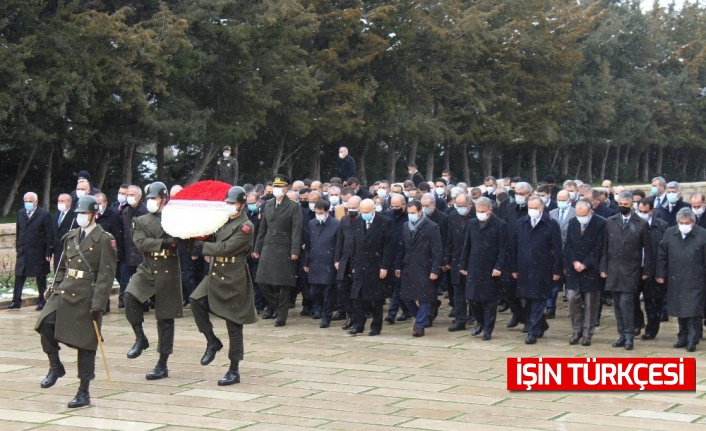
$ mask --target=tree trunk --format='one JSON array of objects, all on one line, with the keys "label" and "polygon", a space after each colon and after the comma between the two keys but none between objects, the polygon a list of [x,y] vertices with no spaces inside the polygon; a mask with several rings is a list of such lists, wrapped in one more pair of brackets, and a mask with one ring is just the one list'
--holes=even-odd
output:
[{"label": "tree trunk", "polygon": [[281,165],[281,161],[284,152],[284,148],[286,141],[287,134],[285,132],[281,137],[279,141],[273,162],[271,170],[271,174],[274,175],[278,174],[278,171]]},{"label": "tree trunk", "polygon": [[498,166],[497,168],[498,178],[503,178],[504,174],[503,169],[503,156],[502,151],[501,151],[498,157]]},{"label": "tree trunk", "polygon": [[9,214],[20,185],[27,173],[35,157],[39,143],[33,143],[30,148],[27,157],[17,166],[17,170],[11,187],[6,198],[3,208],[2,216],[5,217]]},{"label": "tree trunk", "polygon": [[578,179],[583,165],[583,158],[579,158],[578,164],[576,169],[576,173],[574,177],[574,179]]},{"label": "tree trunk", "polygon": [[683,161],[681,165],[681,178],[684,179],[688,179],[687,174],[687,170],[689,159],[688,155],[686,155],[683,157]]},{"label": "tree trunk", "polygon": [[655,173],[658,175],[662,175],[663,161],[664,146],[662,145],[658,145],[657,148],[657,157],[655,165]]},{"label": "tree trunk", "polygon": [[647,182],[649,181],[649,159],[650,153],[649,148],[643,148],[642,151],[644,154],[643,162],[642,181],[646,183]]},{"label": "tree trunk", "polygon": [[531,184],[535,185],[538,183],[537,172],[537,148],[536,146],[532,148],[531,155],[530,163],[531,171]]},{"label": "tree trunk", "polygon": [[620,149],[620,145],[618,145],[614,148],[616,148],[616,152],[614,161],[613,166],[613,170],[612,181],[617,182],[618,182],[619,178],[620,156],[621,156]]},{"label": "tree trunk", "polygon": [[482,175],[484,179],[492,174],[492,159],[494,148],[493,144],[487,143],[483,145],[481,154],[482,160]]},{"label": "tree trunk", "polygon": [[560,154],[560,148],[557,148],[554,153],[553,159],[550,167],[549,172],[552,173],[556,170],[555,169],[559,154]]},{"label": "tree trunk", "polygon": [[359,157],[357,169],[359,177],[361,184],[368,184],[367,180],[366,163],[366,159],[367,153],[369,149],[370,143],[366,140],[363,147],[360,157]]},{"label": "tree trunk", "polygon": [[394,142],[387,142],[388,149],[387,156],[387,177],[391,182],[395,182],[396,165],[399,155],[397,149],[397,144]]},{"label": "tree trunk", "polygon": [[155,155],[157,167],[156,172],[156,177],[160,182],[165,182],[164,161],[164,143],[158,139],[156,143],[156,153]]},{"label": "tree trunk", "polygon": [[601,167],[600,179],[602,182],[602,180],[606,179],[606,167],[608,158],[610,151],[610,146],[606,145],[605,151],[602,158]]},{"label": "tree trunk", "polygon": [[444,145],[444,170],[450,170],[450,154],[451,148],[450,144],[447,140]]},{"label": "tree trunk", "polygon": [[593,182],[592,166],[593,160],[593,143],[589,143],[587,147],[586,164],[586,173],[585,182],[589,183],[589,184]]},{"label": "tree trunk", "polygon": [[523,160],[521,148],[515,147],[515,149],[517,157],[517,164],[515,168],[516,170],[516,177],[521,177],[522,175],[522,160]]},{"label": "tree trunk", "polygon": [[54,155],[55,149],[55,145],[53,142],[49,144],[49,151],[47,157],[47,163],[44,180],[42,194],[42,208],[48,211],[50,210],[51,196],[51,190],[53,167]]},{"label": "tree trunk", "polygon": [[108,166],[111,160],[111,152],[109,149],[105,149],[101,155],[98,167],[97,178],[96,182],[95,187],[102,190],[107,174]]},{"label": "tree trunk", "polygon": [[470,185],[470,171],[468,157],[468,145],[465,141],[462,145],[463,158],[462,156],[463,168],[464,182],[468,185]]},{"label": "tree trunk", "polygon": [[312,152],[310,156],[309,178],[313,180],[320,180],[320,144],[313,144],[312,147]]},{"label": "tree trunk", "polygon": [[426,163],[427,171],[426,178],[431,181],[435,181],[434,170],[434,166],[435,152],[436,146],[434,146],[429,152],[427,155],[427,159]]},{"label": "tree trunk", "polygon": [[132,162],[135,150],[135,143],[129,143],[123,147],[123,152],[122,156],[123,161],[122,174],[123,183],[132,184]]},{"label": "tree trunk", "polygon": [[198,159],[192,172],[184,186],[192,184],[199,181],[203,175],[214,156],[217,154],[219,150],[215,143],[211,142],[212,143],[205,144],[201,152],[202,156]]},{"label": "tree trunk", "polygon": [[294,158],[290,156],[285,160],[286,166],[286,174],[290,179],[293,178],[292,175],[294,164]]},{"label": "tree trunk", "polygon": [[418,139],[415,135],[412,139],[408,158],[407,163],[412,163],[416,164],[416,160],[418,147]]},{"label": "tree trunk", "polygon": [[561,174],[562,178],[566,178],[568,177],[569,167],[569,150],[570,149],[566,148],[562,150],[561,170]]}]

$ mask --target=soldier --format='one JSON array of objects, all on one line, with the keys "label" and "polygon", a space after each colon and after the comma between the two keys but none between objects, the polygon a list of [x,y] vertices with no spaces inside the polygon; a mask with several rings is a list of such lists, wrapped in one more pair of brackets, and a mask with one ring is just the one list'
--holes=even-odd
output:
[{"label": "soldier", "polygon": [[219,158],[217,162],[215,179],[219,181],[225,182],[233,185],[237,184],[238,176],[238,163],[236,159],[231,156],[231,147],[226,145],[223,149],[222,157]]},{"label": "soldier", "polygon": [[243,340],[243,325],[253,323],[258,320],[255,308],[253,287],[247,263],[247,257],[252,248],[254,227],[245,214],[246,204],[246,193],[242,187],[234,186],[229,190],[225,200],[229,221],[215,233],[213,242],[207,242],[202,245],[202,254],[211,258],[211,271],[202,281],[189,298],[195,321],[200,332],[204,334],[207,340],[207,348],[201,360],[201,365],[207,365],[213,361],[217,352],[222,349],[223,345],[213,332],[213,326],[209,318],[209,312],[226,320],[226,324],[230,343],[228,356],[231,362],[230,368],[223,378],[218,381],[219,387],[240,382],[239,361],[243,360],[244,351]]},{"label": "soldier", "polygon": [[167,360],[173,349],[174,331],[174,318],[183,317],[183,306],[181,290],[181,274],[177,250],[180,240],[169,236],[161,227],[161,212],[169,197],[167,186],[159,181],[146,186],[147,209],[150,213],[133,219],[133,240],[138,250],[144,254],[144,259],[129,283],[124,296],[126,316],[132,327],[136,337],[135,343],[126,356],[131,359],[139,357],[144,349],[149,348],[149,343],[143,331],[144,311],[142,303],[155,295],[155,316],[157,320],[159,360],[155,368],[146,375],[146,380],[154,380],[168,377]]},{"label": "soldier", "polygon": [[98,342],[93,323],[94,320],[100,328],[103,312],[112,288],[117,258],[117,244],[115,238],[96,224],[95,215],[98,209],[97,201],[91,195],[79,198],[76,210],[77,216],[76,220],[80,228],[69,231],[62,240],[63,253],[59,265],[54,287],[48,292],[49,298],[36,323],[35,330],[40,334],[42,349],[48,355],[50,362],[50,370],[40,385],[44,389],[53,386],[59,378],[65,375],[65,369],[59,358],[59,341],[78,350],[78,376],[80,380],[79,390],[74,399],[68,404],[69,409],[90,405],[89,382],[95,378],[95,359]]},{"label": "soldier", "polygon": [[260,259],[257,273],[256,280],[268,304],[268,308],[263,315],[263,319],[270,319],[274,317],[273,310],[277,311],[275,326],[285,326],[288,314],[290,289],[296,285],[296,278],[298,266],[298,261],[301,251],[302,219],[302,212],[300,206],[286,197],[286,189],[289,184],[288,178],[278,174],[272,183],[274,199],[268,200],[264,205],[256,245],[252,255],[253,259]]}]

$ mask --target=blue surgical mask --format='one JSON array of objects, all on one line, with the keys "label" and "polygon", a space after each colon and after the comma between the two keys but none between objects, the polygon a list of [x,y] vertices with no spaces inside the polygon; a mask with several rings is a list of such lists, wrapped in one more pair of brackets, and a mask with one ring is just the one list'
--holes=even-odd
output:
[{"label": "blue surgical mask", "polygon": [[424,214],[426,215],[430,215],[432,211],[431,207],[423,207],[422,209]]},{"label": "blue surgical mask", "polygon": [[560,210],[566,210],[568,207],[568,201],[557,201],[557,205]]},{"label": "blue surgical mask", "polygon": [[657,195],[658,193],[658,188],[656,186],[652,186],[654,187],[651,187],[651,194],[653,195]]},{"label": "blue surgical mask", "polygon": [[464,206],[460,207],[459,206],[455,206],[456,210],[459,214],[459,215],[464,216],[468,213],[468,208]]},{"label": "blue surgical mask", "polygon": [[248,209],[252,212],[254,212],[258,210],[258,208],[257,204],[248,204]]},{"label": "blue surgical mask", "polygon": [[373,216],[373,214],[371,213],[362,213],[361,216],[363,220],[367,222],[372,220]]},{"label": "blue surgical mask", "polygon": [[31,212],[35,210],[35,206],[33,202],[24,202],[24,207],[26,211]]},{"label": "blue surgical mask", "polygon": [[413,224],[417,222],[419,220],[419,216],[416,212],[415,214],[408,214],[408,218],[409,222]]}]

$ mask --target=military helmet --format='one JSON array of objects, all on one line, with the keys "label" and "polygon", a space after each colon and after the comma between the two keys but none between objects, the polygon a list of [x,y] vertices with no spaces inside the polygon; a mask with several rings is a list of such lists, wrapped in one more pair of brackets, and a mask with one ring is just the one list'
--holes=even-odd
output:
[{"label": "military helmet", "polygon": [[75,210],[76,213],[94,213],[98,212],[98,205],[96,199],[92,196],[89,195],[81,197],[78,201],[77,206]]},{"label": "military helmet", "polygon": [[145,198],[152,198],[156,197],[169,198],[169,193],[167,187],[164,183],[160,182],[154,182],[146,186],[145,190],[146,194]]},{"label": "military helmet", "polygon": [[246,204],[246,192],[242,187],[238,186],[234,186],[229,189],[225,201],[227,203],[237,203]]}]

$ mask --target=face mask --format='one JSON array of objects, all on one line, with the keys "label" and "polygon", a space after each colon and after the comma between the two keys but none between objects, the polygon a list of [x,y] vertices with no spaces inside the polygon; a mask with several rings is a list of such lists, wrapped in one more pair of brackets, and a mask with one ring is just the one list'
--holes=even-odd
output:
[{"label": "face mask", "polygon": [[345,209],[348,209],[348,202],[343,202],[342,204]]},{"label": "face mask", "polygon": [[658,188],[656,186],[652,186],[654,187],[651,187],[651,194],[653,195],[657,195],[658,193]]},{"label": "face mask", "polygon": [[670,204],[673,204],[677,202],[678,198],[678,194],[677,193],[669,192],[671,193],[667,193],[667,199]]},{"label": "face mask", "polygon": [[385,189],[378,189],[377,194],[380,198],[385,198],[387,193]]},{"label": "face mask", "polygon": [[284,193],[283,194],[283,189],[279,187],[275,187],[274,189],[273,187],[273,194],[275,198],[277,198],[281,197]]},{"label": "face mask", "polygon": [[61,212],[65,212],[68,209],[66,204],[62,203],[60,203],[57,205],[57,209]]},{"label": "face mask", "polygon": [[629,214],[630,214],[632,208],[631,207],[627,207],[619,206],[618,209],[621,215],[625,216]]},{"label": "face mask", "polygon": [[223,157],[226,158],[230,157],[231,153],[226,151],[223,152]]},{"label": "face mask", "polygon": [[76,190],[76,195],[80,200],[80,198],[85,196],[85,191],[81,190]]},{"label": "face mask", "polygon": [[317,220],[321,223],[323,223],[326,219],[327,215],[325,214],[316,214],[315,216]]},{"label": "face mask", "polygon": [[571,201],[575,200],[576,196],[576,192],[569,192],[569,197]]},{"label": "face mask", "polygon": [[441,177],[444,178],[446,180],[447,184],[449,184],[451,180],[450,177]]},{"label": "face mask", "polygon": [[340,202],[340,198],[341,197],[333,195],[335,196],[329,196],[329,202],[333,205],[335,206],[339,204]]},{"label": "face mask", "polygon": [[150,213],[154,213],[158,211],[159,207],[159,202],[153,199],[149,199],[146,204],[147,209]]},{"label": "face mask", "polygon": [[134,206],[137,202],[137,201],[136,197],[130,196],[129,195],[126,199],[127,204],[131,206]]},{"label": "face mask", "polygon": [[693,227],[691,224],[687,225],[679,224],[679,231],[683,234],[685,235],[691,232]]},{"label": "face mask", "polygon": [[87,213],[78,213],[76,217],[76,221],[77,225],[83,228],[87,227],[89,224],[89,218]]},{"label": "face mask", "polygon": [[590,216],[584,216],[580,217],[578,216],[576,217],[579,223],[583,225],[587,224],[589,222]]},{"label": "face mask", "polygon": [[357,217],[358,213],[358,210],[349,210],[348,213],[349,216],[354,218]]},{"label": "face mask", "polygon": [[702,207],[697,209],[692,207],[692,210],[694,214],[698,216],[702,216],[704,213],[706,209],[705,207]]},{"label": "face mask", "polygon": [[[236,205],[234,205],[226,204],[225,209],[226,214],[229,216],[231,216],[237,213],[237,210]],[[148,203],[148,211],[149,209],[149,201]]]},{"label": "face mask", "polygon": [[405,197],[409,198],[409,191],[404,191],[403,193]]},{"label": "face mask", "polygon": [[392,210],[395,215],[395,216],[399,216],[403,214],[404,213],[404,209],[402,208],[396,208]]},{"label": "face mask", "polygon": [[638,212],[637,215],[644,220],[648,221],[651,215],[648,213],[644,213]]},{"label": "face mask", "polygon": [[492,194],[495,190],[495,187],[491,186],[487,187],[486,186],[486,190],[488,194]]},{"label": "face mask", "polygon": [[451,195],[452,199],[455,199],[458,195],[458,191],[452,190]]},{"label": "face mask", "polygon": [[121,204],[125,204],[127,202],[127,198],[126,195],[120,194],[118,194],[117,197],[118,202]]},{"label": "face mask", "polygon": [[415,173],[411,171],[408,171],[409,176],[410,175],[413,175]]},{"label": "face mask", "polygon": [[310,211],[314,212],[315,210],[315,203],[308,203],[308,205],[306,201],[303,201],[302,204],[303,208],[306,205],[310,210]]},{"label": "face mask", "polygon": [[638,211],[638,202],[634,202],[633,205],[633,207],[634,211]]},{"label": "face mask", "polygon": [[568,201],[557,201],[557,205],[560,210],[565,210],[567,209],[569,205],[568,206]]},{"label": "face mask", "polygon": [[619,194],[614,194],[613,197],[614,201],[617,203],[619,199]]},{"label": "face mask", "polygon": [[524,196],[516,195],[515,200],[518,205],[523,205],[526,203],[526,199]]},{"label": "face mask", "polygon": [[455,208],[459,215],[464,216],[468,213],[468,208],[463,206],[460,207],[455,205]]},{"label": "face mask", "polygon": [[258,210],[257,204],[248,204],[248,207],[249,211],[254,212]]},{"label": "face mask", "polygon": [[106,205],[104,203],[103,205],[99,205],[98,208],[99,213],[103,214],[106,209]]},{"label": "face mask", "polygon": [[373,214],[371,213],[362,213],[361,216],[363,220],[367,222],[372,220],[373,216]]},{"label": "face mask", "polygon": [[440,196],[445,194],[445,189],[441,187],[437,187],[439,188],[436,188],[436,194]]},{"label": "face mask", "polygon": [[541,200],[544,205],[547,205],[548,204],[550,199],[548,198],[550,197],[543,196],[545,197],[540,197]]},{"label": "face mask", "polygon": [[424,214],[426,215],[430,215],[432,213],[432,209],[429,207],[423,207],[422,209]]},{"label": "face mask", "polygon": [[339,152],[339,158],[343,159],[345,158],[345,154],[343,152]]},{"label": "face mask", "polygon": [[301,204],[302,208],[307,208],[309,207],[309,203],[308,200],[300,200],[299,203]]},{"label": "face mask", "polygon": [[24,207],[26,211],[30,212],[34,211],[35,208],[34,203],[30,202],[24,202]]},{"label": "face mask", "polygon": [[408,214],[408,218],[409,222],[413,224],[417,222],[419,219],[419,215],[415,213],[416,214]]},{"label": "face mask", "polygon": [[476,215],[479,221],[483,222],[487,220],[489,215],[488,213],[476,213]]},{"label": "face mask", "polygon": [[380,212],[382,211],[382,205],[376,205],[375,207],[375,211],[379,213]]},{"label": "face mask", "polygon": [[323,191],[325,192],[322,192],[323,196],[328,196],[328,192],[327,191]]},{"label": "face mask", "polygon": [[476,199],[472,198],[471,201],[473,204],[476,204],[478,200],[476,197]]},{"label": "face mask", "polygon": [[538,219],[540,216],[541,215],[541,211],[537,209],[529,209],[528,211],[528,215],[534,220]]}]

